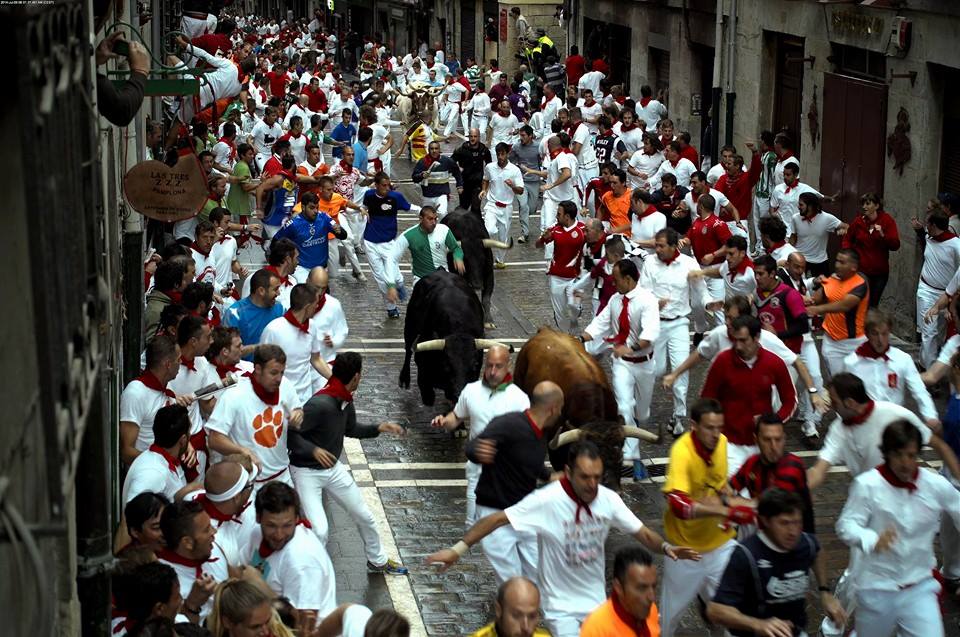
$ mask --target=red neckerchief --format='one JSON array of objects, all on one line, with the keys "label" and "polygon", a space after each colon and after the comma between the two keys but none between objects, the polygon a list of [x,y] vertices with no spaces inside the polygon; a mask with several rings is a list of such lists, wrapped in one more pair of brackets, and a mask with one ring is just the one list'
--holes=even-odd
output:
[{"label": "red neckerchief", "polygon": [[748,267],[752,267],[753,263],[749,256],[745,255],[737,267],[729,272],[730,282],[733,283],[737,275],[744,275]]},{"label": "red neckerchief", "polygon": [[314,395],[327,395],[344,402],[353,402],[353,397],[342,381],[334,376],[331,376],[326,385]]},{"label": "red neckerchief", "polygon": [[196,560],[182,556],[167,548],[162,548],[157,553],[157,557],[162,560],[184,566],[193,567],[195,570],[195,577],[199,579],[203,574],[202,566],[206,563],[211,563],[219,561],[219,558],[211,557],[206,560]]},{"label": "red neckerchief", "polygon": [[309,333],[309,318],[302,323],[295,317],[293,310],[289,310],[282,315],[286,320],[288,322],[299,330],[304,333]]},{"label": "red neckerchief", "polygon": [[641,220],[658,211],[656,207],[651,204],[648,204],[644,211],[639,214],[637,218]]},{"label": "red neckerchief", "polygon": [[268,266],[263,269],[271,272],[279,278],[282,286],[286,287],[290,287],[294,285],[289,279],[289,275],[281,276],[277,266]]},{"label": "red neckerchief", "polygon": [[916,482],[919,475],[919,468],[915,469],[912,481],[903,481],[892,471],[886,463],[882,463],[876,467],[882,477],[891,485],[897,488],[905,489],[911,493],[915,492],[917,488]]},{"label": "red neckerchief", "polygon": [[231,161],[235,159],[236,155],[236,148],[230,140],[225,137],[221,137],[219,141],[229,146],[231,150],[229,157]]},{"label": "red neckerchief", "polygon": [[618,319],[618,330],[616,335],[611,338],[604,338],[605,341],[614,345],[626,345],[629,338],[630,329],[629,312],[629,298],[626,294],[622,294],[622,304]]},{"label": "red neckerchief", "polygon": [[430,155],[428,153],[423,159],[425,169],[429,169],[436,160]]},{"label": "red neckerchief", "polygon": [[675,249],[673,256],[666,260],[659,257],[663,264],[668,266],[674,262],[679,257],[680,253],[680,249]]},{"label": "red neckerchief", "polygon": [[626,100],[626,96],[625,95],[621,95],[614,98],[617,103],[621,105],[623,105],[624,104]]},{"label": "red neckerchief", "polygon": [[615,591],[612,591],[610,597],[614,612],[621,621],[628,626],[633,629],[637,637],[650,637],[649,629],[645,620],[640,620],[630,614],[620,601]]},{"label": "red neckerchief", "polygon": [[652,97],[642,97],[640,101],[640,105],[644,108],[652,101]]},{"label": "red neckerchief", "polygon": [[669,138],[665,135],[661,135],[660,137],[661,145],[665,148],[672,142],[674,138],[672,134]]},{"label": "red neckerchief", "polygon": [[274,392],[269,392],[261,385],[257,382],[252,373],[248,372],[243,375],[249,377],[253,391],[261,401],[269,405],[278,405],[280,394],[279,389]]},{"label": "red neckerchief", "polygon": [[167,388],[166,384],[162,384],[154,374],[148,370],[145,370],[136,380],[140,381],[145,386],[155,391],[162,392],[168,397],[175,398],[175,393]]},{"label": "red neckerchief", "polygon": [[526,417],[531,428],[537,440],[541,440],[543,437],[543,431],[540,427],[532,418],[530,414],[530,410],[528,409],[524,411],[525,418]]},{"label": "red neckerchief", "polygon": [[628,132],[629,132],[638,128],[639,127],[637,122],[635,122],[629,126],[626,125],[621,123],[621,133]]},{"label": "red neckerchief", "polygon": [[851,426],[860,425],[868,419],[874,410],[875,405],[874,401],[869,400],[863,414],[842,421],[844,425]]},{"label": "red neckerchief", "polygon": [[190,371],[196,372],[195,360],[190,360],[186,359],[181,356],[180,363]]},{"label": "red neckerchief", "polygon": [[786,245],[786,241],[781,241],[771,245],[767,252],[769,254],[778,249]]},{"label": "red neckerchief", "polygon": [[784,194],[789,194],[791,190],[799,185],[799,180],[795,180],[793,184],[786,184],[786,181],[784,184],[786,188]]},{"label": "red neckerchief", "polygon": [[216,243],[221,244],[222,244],[232,238],[234,238],[229,234],[225,233],[220,239],[218,239]]},{"label": "red neckerchief", "polygon": [[221,379],[225,378],[228,373],[240,373],[241,369],[235,365],[225,365],[215,362],[215,367],[218,375]]},{"label": "red neckerchief", "polygon": [[171,472],[176,473],[177,468],[181,466],[180,460],[177,458],[169,454],[166,450],[154,443],[147,450],[162,456],[166,461]]},{"label": "red neckerchief", "polygon": [[320,295],[318,300],[315,314],[319,314],[325,305],[327,298],[327,292],[325,289]]},{"label": "red neckerchief", "polygon": [[612,129],[608,129],[599,133],[599,136],[604,137],[609,137],[614,135],[614,133]]},{"label": "red neckerchief", "polygon": [[[678,156],[679,157],[675,160],[668,160],[671,166],[675,169],[682,157]],[[694,198],[694,199],[695,204],[700,195],[696,194],[695,192],[691,191],[691,195],[696,198]]]},{"label": "red neckerchief", "polygon": [[182,300],[182,292],[172,289],[168,291],[162,290],[157,290],[170,298],[173,304],[181,304]]},{"label": "red neckerchief", "polygon": [[585,100],[584,101],[584,106],[588,107],[592,107],[596,102],[592,97],[589,101]]},{"label": "red neckerchief", "polygon": [[200,494],[195,500],[200,503],[211,518],[220,522],[233,522],[242,523],[241,519],[236,515],[225,514],[217,508],[215,504],[208,499],[205,494]]},{"label": "red neckerchief", "polygon": [[953,238],[958,236],[951,231],[947,230],[942,232],[938,235],[936,237],[932,236],[930,237],[933,241],[940,242],[946,241]]},{"label": "red neckerchief", "polygon": [[565,153],[572,154],[572,152],[567,148],[560,147],[549,152],[550,159],[553,160],[561,154]]},{"label": "red neckerchief", "polygon": [[593,517],[589,504],[584,502],[575,492],[570,482],[566,476],[563,476],[559,481],[563,490],[577,505],[575,516],[575,524],[579,524],[580,520],[580,514],[581,510],[585,510],[590,517]]},{"label": "red neckerchief", "polygon": [[778,156],[778,161],[782,162],[794,156],[794,153],[790,150],[786,150],[783,154]]},{"label": "red neckerchief", "polygon": [[690,437],[692,441],[695,452],[704,462],[708,467],[713,465],[712,452],[704,447],[694,432],[690,432]]},{"label": "red neckerchief", "polygon": [[575,133],[580,126],[582,122],[577,121],[579,122],[569,124],[568,127],[568,133],[572,139]]},{"label": "red neckerchief", "polygon": [[[259,556],[263,559],[265,559],[272,555],[275,551],[262,539],[258,551]],[[303,526],[308,529],[312,529],[312,525],[305,517],[298,520],[297,524]]]},{"label": "red neckerchief", "polygon": [[855,351],[857,355],[865,358],[890,360],[886,351],[881,353],[876,351],[869,341],[864,341]]}]

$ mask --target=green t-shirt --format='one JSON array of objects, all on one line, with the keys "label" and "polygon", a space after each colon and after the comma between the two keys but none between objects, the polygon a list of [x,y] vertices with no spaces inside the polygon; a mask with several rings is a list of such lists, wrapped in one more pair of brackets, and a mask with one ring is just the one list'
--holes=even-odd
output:
[{"label": "green t-shirt", "polygon": [[[245,216],[250,214],[250,194],[244,190],[241,183],[236,183],[230,185],[230,190],[226,199],[226,207],[231,211],[232,215],[235,219],[239,219],[241,215]],[[233,171],[234,176],[240,178],[251,178],[251,173],[249,165],[245,161],[239,160],[236,164]]]},{"label": "green t-shirt", "polygon": [[222,207],[222,203],[218,201],[212,199],[208,197],[208,198],[200,212],[198,213],[197,218],[198,221],[208,221],[209,219],[210,212],[214,209],[218,207]]}]

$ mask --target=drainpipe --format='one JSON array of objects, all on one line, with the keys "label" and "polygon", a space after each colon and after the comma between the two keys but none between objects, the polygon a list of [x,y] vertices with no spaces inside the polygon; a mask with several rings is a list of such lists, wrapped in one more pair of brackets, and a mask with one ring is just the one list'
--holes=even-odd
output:
[{"label": "drainpipe", "polygon": [[721,74],[723,31],[723,0],[716,0],[715,47],[711,107],[711,125],[712,129],[711,142],[711,147],[708,151],[714,164],[719,156],[719,111],[722,94],[721,81]]},{"label": "drainpipe", "polygon": [[735,88],[737,10],[737,0],[730,0],[730,17],[727,38],[727,58],[726,105],[725,143],[729,146],[733,144],[734,113],[736,97]]}]

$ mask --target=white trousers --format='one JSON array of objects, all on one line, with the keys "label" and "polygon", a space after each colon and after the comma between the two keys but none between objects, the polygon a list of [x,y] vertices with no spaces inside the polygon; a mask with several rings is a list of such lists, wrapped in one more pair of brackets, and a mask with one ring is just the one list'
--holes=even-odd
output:
[{"label": "white trousers", "polygon": [[347,220],[344,225],[351,236],[350,238],[353,243],[354,247],[360,247],[362,239],[367,223],[365,217],[361,214],[357,212],[349,210],[344,210],[341,214],[341,219]]},{"label": "white trousers", "polygon": [[[954,525],[952,519],[945,514],[941,520],[940,543],[942,554],[942,573],[945,578],[953,580],[960,579],[960,531]],[[958,482],[946,467],[942,467],[940,473],[957,489]]]},{"label": "white trousers", "polygon": [[480,518],[477,514],[476,495],[475,491],[481,474],[482,466],[467,459],[465,469],[465,473],[467,482],[466,493],[466,508],[465,529],[467,530]]},{"label": "white trousers", "polygon": [[469,127],[479,129],[482,141],[486,139],[487,130],[489,125],[489,116],[485,115],[478,115],[474,113]]},{"label": "white trousers", "polygon": [[423,197],[423,207],[432,206],[436,209],[438,218],[440,221],[445,217],[448,211],[448,203],[449,199],[447,195],[442,195],[435,197]]},{"label": "white trousers", "polygon": [[354,234],[353,230],[350,226],[349,219],[340,219],[346,222],[340,225],[346,232],[348,236],[344,239],[329,239],[329,252],[327,269],[330,276],[337,276],[340,271],[339,259],[340,247],[343,247],[348,261],[353,272],[360,272],[360,262],[355,250],[356,244],[354,238],[359,235]]},{"label": "white trousers", "polygon": [[554,637],[579,637],[581,625],[586,618],[586,615],[558,612],[554,612],[544,611],[543,616],[544,623],[550,633]]},{"label": "white trousers", "polygon": [[[505,242],[509,241],[513,202],[511,201],[507,206],[503,207],[498,206],[494,201],[488,198],[483,210],[483,214],[484,224],[490,238]],[[493,251],[495,261],[500,262],[504,262],[506,257],[506,249],[494,248]]]},{"label": "white trousers", "polygon": [[[538,571],[538,539],[535,533],[520,533],[508,524],[499,528],[481,540],[481,545],[484,553],[494,570],[498,585],[513,577],[524,576],[536,582]],[[477,505],[477,519],[499,512],[498,509]]]},{"label": "white trousers", "polygon": [[944,627],[937,596],[941,588],[940,584],[931,577],[904,590],[860,590],[857,594],[856,628],[857,634],[863,637],[891,637],[895,634],[901,637],[943,637]]},{"label": "white trousers", "polygon": [[[800,357],[808,371],[820,396],[824,395],[823,379],[820,356],[813,339],[804,338],[801,348]],[[798,376],[796,384],[798,399],[798,416],[801,420],[820,423],[822,415],[813,409],[809,393]]]},{"label": "white trousers", "polygon": [[[654,346],[657,378],[667,373],[667,362],[669,357],[670,369],[675,369],[689,356],[691,343],[689,333],[689,320],[686,316],[670,321],[665,321],[661,319],[659,335]],[[686,401],[689,379],[689,374],[685,372],[676,379],[672,388],[673,396],[673,416],[683,422],[687,415]]]},{"label": "white trousers", "polygon": [[917,314],[916,318],[917,328],[921,335],[920,361],[922,366],[927,369],[933,364],[944,342],[946,322],[943,314],[938,315],[930,324],[924,321],[924,315],[936,302],[943,292],[932,287],[919,280],[917,291]]},{"label": "white trousers", "polygon": [[[855,614],[858,596],[858,588],[857,575],[862,557],[861,551],[856,548],[851,548],[848,566],[842,573],[835,585],[834,595],[849,617]],[[845,627],[834,624],[830,618],[825,616],[822,621],[820,631],[823,637],[841,637],[845,635]]]},{"label": "white trousers", "polygon": [[[557,214],[559,202],[547,197],[542,198],[540,229],[542,234],[557,223]],[[554,247],[552,241],[544,246],[544,258],[548,260],[552,260]]]},{"label": "white trousers", "polygon": [[760,220],[769,216],[770,203],[768,198],[760,198],[755,196],[753,200],[753,208],[751,217],[754,234],[754,238],[755,252],[762,254],[765,252],[760,236],[759,224]]},{"label": "white trousers", "polygon": [[694,324],[694,330],[698,333],[704,333],[713,327],[724,323],[724,313],[722,309],[707,311],[703,305],[711,301],[721,301],[725,300],[725,289],[723,281],[717,278],[708,277],[704,279],[707,292],[707,298],[692,300]]},{"label": "white trousers", "polygon": [[583,198],[587,185],[589,181],[599,176],[599,166],[595,162],[591,167],[587,168],[578,166],[577,172],[578,190],[578,206],[582,207],[584,203]]},{"label": "white trousers", "polygon": [[760,452],[757,445],[739,445],[728,442],[727,447],[727,476],[729,477],[735,474],[748,458]]},{"label": "white trousers", "polygon": [[[381,293],[386,309],[391,310],[396,309],[396,304],[387,300],[388,280],[392,267],[392,261],[393,241],[376,243],[364,240],[363,244],[367,260],[370,266],[373,277]],[[390,284],[400,283],[395,281],[389,281]]]},{"label": "white trousers", "polygon": [[361,492],[352,476],[339,461],[330,469],[314,469],[291,466],[294,484],[300,499],[304,514],[311,523],[314,532],[325,546],[328,539],[329,527],[323,504],[322,497],[324,491],[347,511],[357,526],[365,548],[366,559],[373,564],[379,566],[385,564],[388,558],[382,547],[373,516],[363,499]]},{"label": "white trousers", "polygon": [[[619,358],[613,358],[611,368],[612,386],[618,409],[618,413],[623,417],[625,425],[630,426],[634,425],[641,426],[648,422],[650,415],[650,407],[656,374],[656,365],[653,359],[643,362],[626,362]],[[623,449],[625,460],[640,460],[639,441],[635,438],[626,438]]]},{"label": "white trousers", "polygon": [[551,300],[556,324],[559,330],[574,335],[578,335],[578,321],[580,310],[580,301],[575,296],[577,279],[547,275]]},{"label": "white trousers", "polygon": [[711,600],[719,584],[736,542],[731,539],[712,551],[703,554],[700,562],[685,560],[664,560],[662,591],[660,601],[660,621],[662,637],[673,637],[684,612],[697,595],[707,603]]},{"label": "white trousers", "polygon": [[448,103],[444,105],[442,117],[446,124],[443,133],[444,136],[450,136],[456,129],[457,122],[460,118],[460,103]]},{"label": "white trousers", "polygon": [[830,336],[825,334],[821,343],[821,353],[827,368],[828,373],[832,376],[842,372],[844,368],[843,363],[844,358],[857,349],[860,345],[866,341],[866,337],[851,338],[838,340],[834,340]]}]

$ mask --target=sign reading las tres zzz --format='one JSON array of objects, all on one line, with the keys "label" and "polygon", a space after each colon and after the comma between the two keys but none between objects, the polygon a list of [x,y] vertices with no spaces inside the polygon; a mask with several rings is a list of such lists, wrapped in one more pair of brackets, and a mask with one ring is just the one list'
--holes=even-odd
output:
[{"label": "sign reading las tres zzz", "polygon": [[207,179],[197,158],[192,154],[181,157],[175,165],[171,167],[160,161],[150,160],[138,163],[127,172],[123,180],[124,194],[131,207],[149,218],[164,222],[174,222],[196,216],[208,198]]}]

